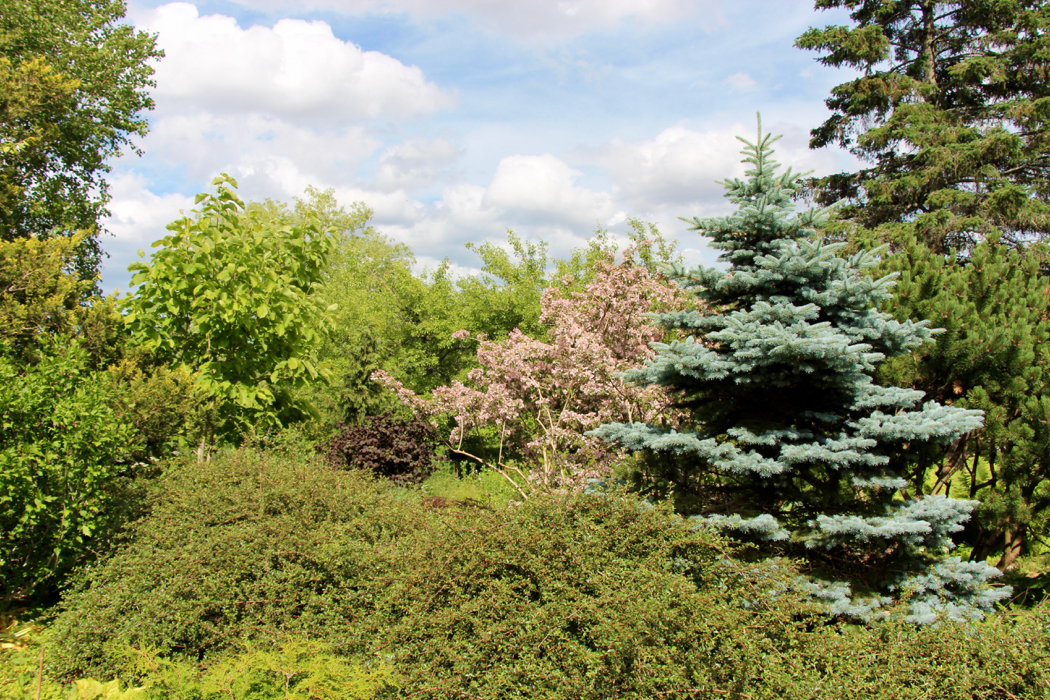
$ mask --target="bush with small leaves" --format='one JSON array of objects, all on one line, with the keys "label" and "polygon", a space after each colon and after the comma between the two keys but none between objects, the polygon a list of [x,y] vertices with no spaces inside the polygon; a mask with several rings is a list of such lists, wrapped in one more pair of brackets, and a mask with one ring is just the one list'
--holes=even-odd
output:
[{"label": "bush with small leaves", "polygon": [[354,468],[366,470],[400,485],[420,482],[432,473],[434,466],[434,445],[436,437],[433,427],[428,423],[417,418],[405,419],[389,414],[378,416],[366,417],[361,424],[348,426],[337,423],[339,432],[322,447],[329,462],[338,468]]},{"label": "bush with small leaves", "polygon": [[384,688],[378,697],[535,699],[700,698],[806,699],[815,697],[964,699],[1050,696],[1050,606],[976,623],[918,627],[905,621],[908,605],[902,603],[891,621],[867,627],[817,616],[821,606],[786,593],[799,573],[789,562],[743,563],[719,535],[692,528],[665,506],[646,507],[630,494],[540,494],[517,506],[499,509],[423,507],[358,470],[335,470],[302,457],[242,450],[175,467],[156,484],[152,514],[129,528],[127,545],[83,576],[52,628],[45,672],[60,679],[107,678],[126,672],[126,648],[131,644],[177,662],[220,664],[239,652],[243,639],[264,650],[288,638],[320,641],[339,658],[396,670],[400,689]]}]

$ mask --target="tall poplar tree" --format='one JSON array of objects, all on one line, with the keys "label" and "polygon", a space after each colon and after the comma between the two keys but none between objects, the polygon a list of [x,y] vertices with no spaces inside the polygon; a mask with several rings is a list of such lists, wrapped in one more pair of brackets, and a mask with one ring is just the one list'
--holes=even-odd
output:
[{"label": "tall poplar tree", "polygon": [[1050,5],[1043,0],[816,0],[816,9],[848,8],[854,25],[812,28],[796,40],[797,47],[821,52],[821,64],[858,70],[861,75],[834,88],[826,103],[833,114],[812,133],[811,147],[842,146],[870,165],[856,172],[831,175],[817,182],[818,202],[825,204],[847,199],[839,217],[869,229],[879,229],[883,240],[894,240],[907,227],[936,252],[969,248],[990,236],[1015,245],[1050,234],[1050,35]]},{"label": "tall poplar tree", "polygon": [[681,405],[692,409],[693,425],[680,431],[642,423],[602,425],[594,434],[646,455],[643,478],[651,484],[672,483],[680,507],[696,521],[754,541],[765,554],[798,556],[808,562],[811,593],[829,600],[836,614],[865,617],[907,591],[913,621],[930,622],[942,611],[956,617],[979,616],[1005,594],[985,584],[999,572],[992,567],[945,556],[977,503],[940,496],[923,497],[909,490],[908,474],[918,444],[950,441],[981,426],[981,412],[922,401],[922,391],[877,385],[871,380],[877,362],[928,343],[933,334],[925,322],[897,321],[875,308],[892,294],[894,274],[875,280],[865,274],[878,260],[870,251],[841,258],[845,243],[827,243],[813,236],[826,211],[793,212],[803,180],[790,171],[777,175],[770,138],[759,129],[758,141],[746,143],[747,180],[726,180],[727,198],[739,207],[729,218],[693,220],[693,228],[711,239],[729,269],[672,267],[673,278],[696,295],[707,310],[658,314],[659,322],[691,334],[683,340],[653,345],[658,355],[643,368],[626,373],[629,381],[666,386],[679,393]]}]

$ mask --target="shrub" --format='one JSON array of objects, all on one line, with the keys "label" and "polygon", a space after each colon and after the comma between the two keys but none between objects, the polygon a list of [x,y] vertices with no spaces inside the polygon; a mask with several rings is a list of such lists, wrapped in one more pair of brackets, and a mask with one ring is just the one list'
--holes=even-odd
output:
[{"label": "shrub", "polygon": [[0,599],[23,598],[57,583],[73,567],[91,556],[120,515],[114,484],[132,471],[131,458],[137,447],[137,434],[112,410],[113,386],[104,373],[88,371],[89,355],[77,342],[57,340],[46,345],[36,364],[22,366],[0,354],[0,557]]},{"label": "shrub", "polygon": [[92,678],[77,679],[69,685],[39,676],[38,650],[35,646],[13,652],[0,651],[0,700],[21,700],[33,696],[48,700],[267,700],[369,700],[383,687],[396,685],[396,679],[390,667],[379,665],[368,668],[351,664],[321,644],[302,640],[287,640],[279,643],[257,646],[250,644],[214,663],[201,665],[167,659],[148,651],[130,648],[126,650],[129,663],[127,676],[135,680],[123,683],[119,677],[104,683]]},{"label": "shrub", "polygon": [[396,484],[419,483],[433,471],[435,432],[431,425],[418,418],[405,419],[389,414],[366,418],[361,424],[349,426],[337,424],[339,432],[325,444],[325,455],[331,464],[340,468],[354,468],[367,470],[379,476],[386,477]]},{"label": "shrub", "polygon": [[1049,608],[1015,619],[996,617],[980,624],[922,629],[896,622],[869,629],[814,618],[812,605],[769,591],[784,591],[797,574],[785,562],[748,565],[732,559],[722,540],[709,532],[694,532],[663,507],[645,508],[628,495],[540,495],[519,506],[500,510],[427,508],[396,498],[363,472],[334,470],[301,459],[244,451],[219,454],[212,462],[183,464],[155,483],[152,515],[129,528],[127,544],[80,580],[54,625],[49,670],[60,677],[109,677],[123,666],[121,650],[130,644],[153,647],[176,660],[217,662],[244,638],[259,644],[292,636],[324,643],[342,657],[382,661],[400,674],[401,697],[562,698],[807,698],[833,695],[866,698],[1046,697]]},{"label": "shrub", "polygon": [[180,443],[185,448],[194,447],[215,417],[207,395],[195,381],[194,375],[184,367],[147,367],[137,358],[126,358],[108,369],[114,385],[113,405],[117,415],[132,426],[141,439],[141,448],[135,456],[140,460],[169,456]]}]

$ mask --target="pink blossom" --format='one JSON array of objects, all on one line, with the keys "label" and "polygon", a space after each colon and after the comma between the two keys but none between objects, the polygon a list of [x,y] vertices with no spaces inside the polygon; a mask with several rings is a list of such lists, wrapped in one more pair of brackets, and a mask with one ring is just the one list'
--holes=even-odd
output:
[{"label": "pink blossom", "polygon": [[[456,450],[470,433],[484,427],[496,427],[501,434],[500,455],[506,450],[522,455],[529,467],[528,480],[545,487],[567,487],[605,473],[619,456],[604,443],[583,434],[605,422],[665,422],[676,426],[682,415],[671,407],[674,398],[661,388],[624,383],[616,374],[644,363],[654,355],[649,343],[665,340],[665,331],[652,324],[648,312],[687,308],[692,298],[680,288],[660,278],[632,260],[635,250],[627,249],[619,263],[610,257],[596,265],[594,278],[583,291],[568,291],[573,281],[569,276],[556,281],[543,292],[540,321],[549,329],[547,342],[532,338],[515,329],[503,340],[491,341],[479,335],[478,366],[469,373],[465,383],[457,381],[434,390],[429,398],[418,397],[383,372],[372,376],[393,390],[402,402],[429,419],[445,415],[456,423],[447,441]],[[456,331],[453,338],[466,338],[468,331]]]}]

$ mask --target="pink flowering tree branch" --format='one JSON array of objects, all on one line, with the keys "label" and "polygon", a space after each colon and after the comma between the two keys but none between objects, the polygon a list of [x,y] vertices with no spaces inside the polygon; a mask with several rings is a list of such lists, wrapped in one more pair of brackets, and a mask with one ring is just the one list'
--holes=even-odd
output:
[{"label": "pink flowering tree branch", "polygon": [[[372,376],[390,388],[407,407],[429,419],[450,418],[453,425],[447,439],[449,448],[503,474],[524,495],[528,487],[561,488],[581,485],[588,478],[605,476],[619,455],[602,442],[584,433],[605,423],[638,421],[676,425],[682,415],[672,407],[675,398],[662,388],[625,383],[618,374],[641,364],[655,354],[648,344],[665,340],[664,331],[652,325],[647,313],[683,309],[691,302],[681,289],[633,261],[635,249],[628,248],[619,263],[611,256],[596,263],[594,278],[582,291],[570,291],[571,278],[557,280],[543,292],[541,322],[548,328],[548,340],[534,339],[515,329],[507,338],[493,341],[479,336],[478,363],[463,382],[457,381],[433,390],[428,398],[416,395],[384,372]],[[494,428],[499,436],[498,457],[493,463],[462,451],[465,438],[484,428]],[[524,462],[524,470],[503,463],[505,453],[512,453]],[[468,337],[467,331],[456,331],[454,340]]]}]

